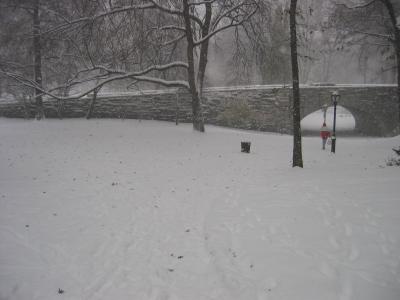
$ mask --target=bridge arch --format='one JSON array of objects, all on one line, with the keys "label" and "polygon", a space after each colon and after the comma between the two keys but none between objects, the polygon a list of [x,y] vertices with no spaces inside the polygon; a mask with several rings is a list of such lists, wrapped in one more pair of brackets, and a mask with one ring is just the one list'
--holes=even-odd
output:
[{"label": "bridge arch", "polygon": [[[304,117],[301,121],[301,126],[303,134],[313,134],[311,135],[319,134],[319,132],[325,117],[326,125],[331,131],[333,126],[334,110],[333,106],[322,109],[320,109]],[[355,133],[356,121],[353,115],[349,110],[342,106],[338,105],[337,108],[337,115],[336,130],[340,135],[345,134],[347,135]],[[326,112],[324,115],[324,110]]]},{"label": "bridge arch", "polygon": [[339,104],[351,112],[355,119],[356,125],[355,132],[363,135],[372,136],[388,136],[393,135],[398,123],[398,111],[396,87],[391,85],[347,85],[339,85],[330,87],[320,87],[315,91],[311,88],[304,88],[302,96],[302,112],[304,117],[313,111],[320,109],[324,105],[331,106],[331,95],[334,91],[338,91],[341,96],[339,100]]}]

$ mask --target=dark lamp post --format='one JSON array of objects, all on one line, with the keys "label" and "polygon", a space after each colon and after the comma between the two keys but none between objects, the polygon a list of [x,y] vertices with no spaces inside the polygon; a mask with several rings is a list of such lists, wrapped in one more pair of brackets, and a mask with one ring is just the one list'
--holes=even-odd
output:
[{"label": "dark lamp post", "polygon": [[331,148],[331,152],[334,153],[335,153],[336,145],[336,112],[337,104],[340,98],[340,93],[339,95],[338,91],[336,91],[332,93],[331,98],[334,108],[334,109],[333,128]]}]

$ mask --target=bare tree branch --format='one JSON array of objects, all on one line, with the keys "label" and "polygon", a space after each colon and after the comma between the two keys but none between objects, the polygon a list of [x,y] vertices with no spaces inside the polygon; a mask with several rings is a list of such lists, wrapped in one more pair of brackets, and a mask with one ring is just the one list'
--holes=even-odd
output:
[{"label": "bare tree branch", "polygon": [[380,0],[371,0],[364,3],[357,5],[353,6],[349,6],[345,3],[341,2],[335,2],[335,4],[339,6],[343,6],[348,9],[357,9],[366,8],[370,6]]}]

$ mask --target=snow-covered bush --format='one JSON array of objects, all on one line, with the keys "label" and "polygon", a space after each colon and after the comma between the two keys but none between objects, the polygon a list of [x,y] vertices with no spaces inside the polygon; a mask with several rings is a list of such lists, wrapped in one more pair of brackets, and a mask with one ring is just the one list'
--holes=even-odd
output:
[{"label": "snow-covered bush", "polygon": [[396,158],[392,157],[390,158],[386,161],[386,165],[389,166],[400,166],[400,158]]},{"label": "snow-covered bush", "polygon": [[398,149],[394,149],[392,150],[396,153],[397,157],[392,157],[387,160],[386,163],[387,166],[400,166],[400,146]]},{"label": "snow-covered bush", "polygon": [[249,106],[246,102],[236,102],[226,107],[226,109],[216,118],[221,124],[230,127],[245,128],[249,125],[252,112]]},{"label": "snow-covered bush", "polygon": [[218,115],[217,119],[219,124],[225,126],[236,128],[251,129],[258,129],[262,128],[263,124],[263,117],[260,113],[254,112],[246,101],[242,101],[233,103],[226,107],[224,111]]}]

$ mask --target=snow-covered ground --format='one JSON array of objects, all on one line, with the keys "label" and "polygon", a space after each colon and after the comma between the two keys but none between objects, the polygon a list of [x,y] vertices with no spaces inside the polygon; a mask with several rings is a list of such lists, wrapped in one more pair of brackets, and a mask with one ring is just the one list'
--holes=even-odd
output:
[{"label": "snow-covered ground", "polygon": [[[385,160],[393,154],[390,148],[400,146],[400,138],[338,138],[336,154],[321,150],[320,138],[308,137],[303,139],[305,169],[291,168],[292,137],[274,134],[248,132],[208,126],[205,134],[193,132],[189,124],[175,125],[170,123],[129,120],[56,120],[32,121],[0,119],[0,299],[118,299],[181,300],[212,299],[218,300],[305,299],[343,300],[347,299],[400,300],[400,226],[399,167],[386,167]],[[251,154],[240,153],[242,139],[251,141]]]}]

